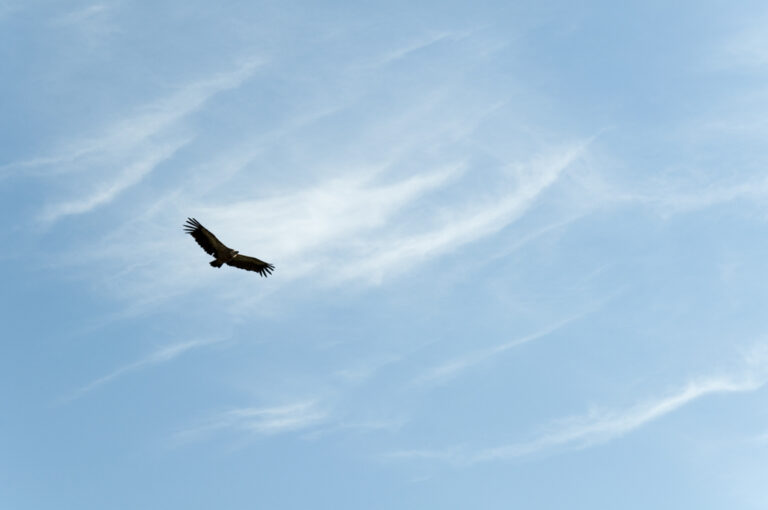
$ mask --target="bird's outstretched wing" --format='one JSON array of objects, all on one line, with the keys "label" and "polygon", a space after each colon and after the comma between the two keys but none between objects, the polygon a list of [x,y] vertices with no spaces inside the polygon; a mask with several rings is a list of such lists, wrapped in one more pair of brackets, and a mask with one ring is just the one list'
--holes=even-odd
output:
[{"label": "bird's outstretched wing", "polygon": [[231,260],[225,263],[231,266],[251,271],[257,272],[263,277],[270,275],[274,269],[274,265],[260,260],[256,258],[238,254]]},{"label": "bird's outstretched wing", "polygon": [[218,258],[221,255],[228,253],[230,249],[216,238],[217,237],[208,230],[194,218],[188,218],[188,219],[184,226],[185,232],[191,235],[195,240],[208,254]]}]

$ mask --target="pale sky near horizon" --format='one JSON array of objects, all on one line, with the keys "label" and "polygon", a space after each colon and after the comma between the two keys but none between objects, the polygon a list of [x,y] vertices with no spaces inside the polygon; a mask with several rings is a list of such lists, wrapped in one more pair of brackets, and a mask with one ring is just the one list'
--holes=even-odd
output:
[{"label": "pale sky near horizon", "polygon": [[[0,507],[11,509],[195,509],[306,508],[765,509],[768,505],[768,143],[768,6],[761,2],[694,1],[266,2],[6,1],[0,1],[0,190],[3,227],[0,375]],[[270,278],[228,267],[217,270],[181,226],[193,216],[231,247],[276,264]]]}]

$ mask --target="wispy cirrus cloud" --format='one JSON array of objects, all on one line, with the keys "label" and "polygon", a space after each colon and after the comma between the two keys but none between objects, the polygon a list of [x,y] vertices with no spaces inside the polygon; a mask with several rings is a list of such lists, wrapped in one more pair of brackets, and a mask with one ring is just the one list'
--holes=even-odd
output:
[{"label": "wispy cirrus cloud", "polygon": [[[390,224],[395,216],[419,198],[439,188],[460,175],[462,167],[458,165],[388,183],[378,183],[371,177],[350,176],[328,180],[314,187],[258,200],[208,204],[204,206],[177,206],[183,211],[195,211],[194,215],[227,244],[244,250],[248,247],[263,247],[256,255],[267,260],[279,261],[280,282],[290,281],[322,268],[323,278],[333,280],[343,265],[348,263],[352,253],[343,253],[354,244],[363,244],[366,237]],[[151,235],[145,238],[152,242],[152,252],[158,256],[156,261],[133,268],[130,275],[138,286],[151,282],[152,293],[157,296],[167,286],[176,290],[205,282],[199,278],[190,281],[189,272],[205,259],[205,255],[180,236],[177,240]],[[116,233],[98,253],[106,260],[129,253],[122,248],[123,239],[134,238],[130,233]],[[131,232],[138,228],[150,233],[157,228],[157,217],[146,218],[146,227],[130,225]],[[181,215],[170,217],[171,225],[180,225],[172,231],[180,232]],[[252,287],[248,286],[248,296],[254,296]],[[188,260],[190,264],[179,265],[179,260]],[[160,214],[169,214],[165,208]]]},{"label": "wispy cirrus cloud", "polygon": [[545,432],[532,440],[473,450],[457,447],[441,449],[410,449],[389,453],[384,457],[396,459],[419,459],[441,461],[460,466],[468,466],[484,462],[514,459],[559,449],[578,450],[605,443],[623,436],[704,397],[719,394],[754,392],[764,387],[768,379],[765,363],[765,355],[747,357],[747,368],[739,374],[724,376],[715,376],[693,379],[675,391],[660,397],[643,401],[624,409],[595,409],[584,415],[558,420]]},{"label": "wispy cirrus cloud", "polygon": [[731,68],[736,67],[758,69],[768,67],[768,38],[764,29],[765,23],[768,18],[768,13],[764,12],[755,14],[744,27],[728,36],[716,47],[712,57],[713,62],[719,67]]},{"label": "wispy cirrus cloud", "polygon": [[191,141],[192,137],[185,131],[182,121],[202,108],[215,95],[238,87],[251,77],[262,62],[258,59],[249,59],[237,65],[235,69],[181,86],[172,94],[140,109],[135,113],[121,118],[102,128],[98,135],[73,140],[51,155],[10,163],[0,169],[6,174],[23,171],[25,175],[43,176],[56,182],[56,177],[64,174],[68,186],[75,182],[78,190],[92,188],[92,182],[101,182],[100,186],[76,198],[65,198],[45,208],[38,218],[45,223],[55,222],[63,217],[88,213],[113,201],[128,189],[138,184],[164,161],[171,159],[176,152]]},{"label": "wispy cirrus cloud", "polygon": [[751,175],[737,179],[721,179],[714,181],[702,171],[700,175],[688,173],[685,179],[673,175],[659,176],[641,181],[619,183],[611,182],[604,176],[593,174],[583,177],[583,183],[599,201],[608,204],[633,205],[647,208],[665,216],[689,213],[709,208],[736,202],[760,204],[768,194],[768,179],[759,175]]},{"label": "wispy cirrus cloud", "polygon": [[415,384],[434,384],[441,383],[456,377],[461,373],[519,346],[545,337],[559,330],[588,313],[586,312],[565,319],[532,334],[524,336],[484,349],[476,350],[455,358],[426,370],[411,382]]},{"label": "wispy cirrus cloud", "polygon": [[138,183],[164,161],[170,158],[181,148],[188,143],[189,139],[154,147],[146,154],[131,163],[118,175],[111,182],[83,197],[54,204],[44,209],[40,217],[43,222],[50,223],[55,222],[63,217],[72,215],[83,214],[112,201],[122,192]]},{"label": "wispy cirrus cloud", "polygon": [[14,14],[19,11],[23,10],[23,2],[12,2],[11,0],[0,3],[0,21],[4,20],[5,17],[10,16]]},{"label": "wispy cirrus cloud", "polygon": [[496,233],[522,216],[545,190],[554,184],[565,170],[576,161],[586,148],[587,143],[580,143],[538,158],[517,171],[516,185],[510,193],[485,200],[479,205],[447,216],[435,227],[416,234],[408,234],[395,238],[390,238],[374,245],[371,251],[354,263],[346,265],[340,276],[344,279],[356,279],[363,278],[375,282],[381,281],[385,272],[390,274],[406,270],[416,264],[457,249],[464,245]]},{"label": "wispy cirrus cloud", "polygon": [[[349,265],[348,256],[339,260],[335,249],[360,247],[366,245],[359,238],[388,227],[403,210],[428,193],[443,187],[462,173],[461,163],[445,168],[389,183],[375,182],[376,178],[351,176],[327,181],[316,187],[266,199],[218,205],[203,208],[200,213],[201,217],[210,218],[211,224],[222,225],[237,243],[268,246],[274,256],[283,260],[289,277],[297,277],[310,271],[321,265],[327,265],[330,273],[335,266]],[[238,218],[247,218],[262,226],[255,239],[253,230],[240,223]],[[292,232],[292,236],[285,236],[284,232]]]},{"label": "wispy cirrus cloud", "polygon": [[768,179],[759,178],[747,182],[731,183],[710,186],[694,191],[672,191],[656,197],[649,197],[648,202],[660,206],[665,210],[673,212],[682,212],[701,209],[739,200],[758,200],[768,196]]},{"label": "wispy cirrus cloud", "polygon": [[479,462],[524,456],[554,447],[565,447],[580,449],[607,442],[627,434],[705,396],[723,393],[739,393],[756,391],[765,385],[765,378],[756,379],[752,377],[742,378],[717,377],[691,381],[680,389],[664,397],[643,402],[623,410],[595,410],[583,416],[566,419],[558,428],[530,442],[507,445],[480,451],[471,458],[471,462]]},{"label": "wispy cirrus cloud", "polygon": [[[101,256],[105,267],[118,261],[121,268],[130,268],[115,290],[133,296],[151,293],[153,297],[178,294],[211,283],[213,273],[198,275],[193,264],[205,257],[168,233],[187,216],[194,216],[229,245],[275,263],[279,272],[265,286],[272,288],[309,276],[321,285],[337,286],[352,283],[377,285],[497,233],[526,215],[551,188],[572,183],[562,178],[582,162],[594,137],[557,136],[563,143],[551,143],[529,126],[524,126],[525,136],[536,140],[532,148],[517,141],[511,147],[503,141],[477,144],[476,136],[486,122],[508,124],[509,98],[500,95],[481,99],[457,94],[451,78],[426,85],[431,93],[392,98],[392,107],[374,114],[353,104],[337,117],[334,113],[343,102],[333,98],[311,105],[316,112],[331,112],[327,117],[302,114],[298,123],[289,120],[296,112],[288,113],[270,128],[243,133],[243,140],[225,147],[210,160],[186,169],[168,199],[147,216],[144,209],[85,255],[93,267]],[[287,147],[296,168],[306,168],[307,178],[289,183],[263,177],[273,151],[285,152]],[[232,279],[229,294],[238,296],[237,305],[227,311],[250,309],[263,293]],[[313,143],[307,145],[303,136],[306,125],[315,136],[327,126],[340,143],[341,152]],[[462,33],[435,32],[397,54],[419,56],[415,49],[449,38],[463,44]],[[86,199],[65,201],[55,212],[86,209],[105,195],[95,193]],[[347,96],[363,99],[372,91],[352,89]],[[401,73],[395,66],[382,66],[382,73]],[[360,129],[350,130],[348,116]],[[136,244],[150,244],[146,251]],[[300,133],[289,132],[298,124]]]},{"label": "wispy cirrus cloud", "polygon": [[113,42],[108,38],[123,31],[119,19],[119,2],[102,2],[80,7],[54,17],[48,23],[49,29],[58,30],[65,30],[77,35],[75,40],[84,44],[78,53],[82,54],[95,51],[102,52],[108,52]]},{"label": "wispy cirrus cloud", "polygon": [[100,377],[81,387],[68,396],[61,400],[64,402],[69,402],[75,400],[96,389],[114,381],[121,377],[148,367],[169,362],[190,351],[198,349],[222,342],[223,339],[202,339],[176,343],[165,346],[151,353],[145,357],[116,369],[105,376]]},{"label": "wispy cirrus cloud", "polygon": [[336,433],[395,433],[408,423],[407,419],[402,418],[398,419],[387,419],[354,421],[341,421],[323,426],[321,426],[301,436],[308,439],[317,439],[324,436]]},{"label": "wispy cirrus cloud", "polygon": [[102,15],[110,9],[110,5],[102,3],[95,4],[73,10],[55,19],[54,23],[63,25],[78,24],[92,20],[96,17]]},{"label": "wispy cirrus cloud", "polygon": [[[223,242],[276,264],[280,274],[270,279],[270,289],[310,275],[320,284],[333,286],[356,281],[376,285],[471,243],[492,235],[521,218],[562,176],[586,152],[589,141],[553,148],[548,152],[527,162],[508,166],[502,173],[493,176],[496,189],[477,192],[477,198],[461,189],[469,168],[464,161],[444,162],[417,174],[393,179],[388,176],[390,168],[375,166],[360,172],[326,179],[313,186],[248,200],[233,201],[216,196],[204,200],[185,190],[177,190],[174,198],[113,232],[87,254],[90,265],[121,260],[120,267],[129,269],[109,281],[123,293],[136,297],[150,291],[154,300],[163,295],[177,295],[225,275],[210,272],[191,278],[206,257],[183,239],[169,236],[170,230],[185,217],[193,215],[216,234]],[[238,296],[237,305],[227,309],[232,313],[251,308],[263,295],[241,279],[232,279],[229,294]],[[457,204],[431,200],[436,193],[448,194],[458,200]],[[145,249],[139,247],[143,239],[152,244]],[[142,253],[141,261],[130,258]],[[132,248],[125,249],[124,243],[129,241]],[[153,254],[152,260],[145,259],[147,253]],[[419,215],[411,214],[418,207]]]},{"label": "wispy cirrus cloud", "polygon": [[[92,137],[85,137],[69,142],[60,150],[51,155],[6,164],[3,168],[7,171],[32,167],[45,167],[44,176],[86,170],[91,157],[99,161],[120,156],[155,137],[167,134],[167,130],[181,120],[198,110],[216,94],[239,87],[250,77],[262,63],[262,60],[253,58],[245,61],[237,66],[234,70],[217,74],[212,77],[179,86],[176,92],[141,108],[135,113],[119,119],[99,130],[100,134]],[[72,165],[80,161],[83,165]]]},{"label": "wispy cirrus cloud", "polygon": [[186,442],[203,438],[215,433],[228,432],[235,432],[243,434],[272,435],[308,429],[324,423],[329,417],[328,411],[324,409],[314,399],[267,407],[245,407],[232,409],[216,415],[196,426],[179,431],[174,434],[174,439],[179,442]]},{"label": "wispy cirrus cloud", "polygon": [[404,45],[391,50],[375,61],[375,65],[384,65],[404,58],[413,53],[426,48],[443,41],[449,40],[453,40],[469,36],[472,32],[460,32],[443,31],[437,32],[429,33]]},{"label": "wispy cirrus cloud", "polygon": [[190,427],[176,431],[173,435],[173,440],[179,444],[207,439],[220,434],[225,434],[236,437],[261,436],[270,436],[293,433],[304,439],[314,440],[332,434],[355,433],[396,433],[409,421],[404,418],[389,418],[363,419],[343,418],[334,413],[329,405],[320,399],[306,399],[270,406],[239,407],[216,413]]},{"label": "wispy cirrus cloud", "polygon": [[103,3],[99,3],[79,8],[69,12],[56,18],[52,22],[53,25],[64,26],[74,25],[78,26],[87,25],[91,27],[109,12],[115,6]]},{"label": "wispy cirrus cloud", "polygon": [[763,446],[768,446],[768,431],[761,434],[759,434],[751,438],[751,442],[758,445]]}]

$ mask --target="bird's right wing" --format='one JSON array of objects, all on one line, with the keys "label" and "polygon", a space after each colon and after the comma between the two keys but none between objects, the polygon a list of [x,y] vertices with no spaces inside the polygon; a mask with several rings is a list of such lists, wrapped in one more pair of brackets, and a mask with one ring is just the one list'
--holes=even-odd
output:
[{"label": "bird's right wing", "polygon": [[238,268],[258,272],[263,277],[270,275],[274,269],[274,265],[253,257],[238,254],[232,259],[226,262],[226,264]]},{"label": "bird's right wing", "polygon": [[226,254],[230,249],[216,238],[215,236],[194,218],[188,218],[188,219],[184,226],[185,232],[191,235],[195,240],[208,254],[218,258],[219,255]]}]

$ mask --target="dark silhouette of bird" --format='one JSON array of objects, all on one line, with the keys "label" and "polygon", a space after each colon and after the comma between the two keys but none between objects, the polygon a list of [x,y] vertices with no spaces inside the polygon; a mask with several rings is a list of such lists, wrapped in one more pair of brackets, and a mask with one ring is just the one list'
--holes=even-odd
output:
[{"label": "dark silhouette of bird", "polygon": [[215,235],[208,230],[194,218],[188,218],[184,226],[185,232],[191,235],[204,251],[215,258],[209,265],[218,268],[225,264],[245,270],[258,272],[263,277],[270,275],[274,269],[274,265],[263,261],[253,257],[242,255],[239,252],[228,247],[218,240]]}]

